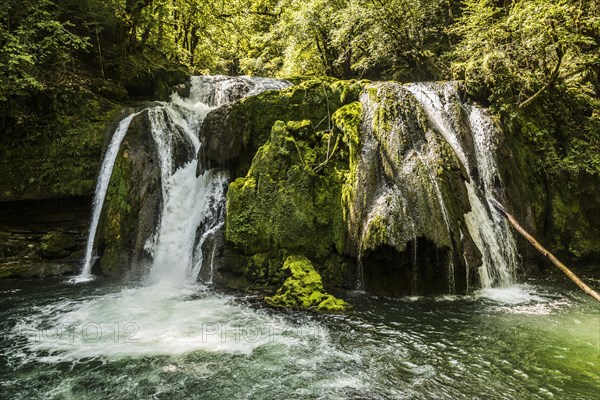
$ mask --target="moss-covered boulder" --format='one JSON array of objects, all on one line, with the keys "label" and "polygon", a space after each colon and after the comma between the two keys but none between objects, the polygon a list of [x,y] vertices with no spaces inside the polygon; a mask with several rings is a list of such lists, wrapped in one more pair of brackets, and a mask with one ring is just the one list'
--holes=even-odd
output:
[{"label": "moss-covered boulder", "polygon": [[[232,283],[264,287],[280,285],[283,280],[281,264],[290,254],[301,254],[318,261],[327,282],[337,286],[352,287],[355,281],[355,266],[351,259],[343,255],[346,238],[346,225],[342,189],[350,177],[350,155],[359,152],[356,124],[360,124],[361,109],[356,100],[363,83],[311,81],[279,92],[267,92],[255,97],[248,98],[210,113],[201,131],[204,151],[201,155],[206,163],[228,166],[236,178],[228,187],[225,234],[228,245],[224,257],[241,263],[224,262],[219,271],[223,272],[223,279],[228,286]],[[237,258],[231,250],[243,256]]]},{"label": "moss-covered boulder", "polygon": [[[348,166],[339,143],[341,138],[335,138],[333,132],[315,131],[309,120],[302,121],[276,122],[271,131],[271,137],[257,152],[247,175],[234,181],[230,186],[227,197],[226,228],[226,238],[249,255],[285,249],[291,252],[299,252],[318,259],[324,259],[332,250],[343,251],[345,236],[345,226],[341,204],[341,186]],[[330,147],[327,156],[328,142]]]},{"label": "moss-covered boulder", "polygon": [[301,256],[289,256],[282,267],[283,271],[289,275],[275,295],[270,297],[265,297],[265,302],[270,305],[280,307],[314,310],[322,312],[340,312],[346,310],[347,306],[344,301],[329,294],[324,290],[321,277],[308,258]]},{"label": "moss-covered boulder", "polygon": [[219,108],[208,114],[200,130],[201,146],[199,157],[199,173],[205,168],[220,166],[230,169],[234,176],[244,176],[250,167],[254,154],[268,139],[271,128],[276,121],[309,121],[315,130],[331,130],[331,116],[339,107],[357,100],[365,81],[338,81],[330,82],[318,80],[308,80],[287,89],[279,91],[268,91]]}]

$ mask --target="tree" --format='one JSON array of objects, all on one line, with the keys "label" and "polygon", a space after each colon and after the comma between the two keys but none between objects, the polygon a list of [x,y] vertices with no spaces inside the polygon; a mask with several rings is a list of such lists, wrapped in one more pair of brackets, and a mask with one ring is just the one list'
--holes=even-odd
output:
[{"label": "tree", "polygon": [[75,52],[88,48],[89,44],[88,38],[79,36],[71,32],[72,24],[68,22],[62,22],[57,19],[58,11],[56,6],[51,0],[27,0],[23,1],[9,0],[0,4],[0,101],[6,101],[10,96],[21,95],[31,90],[47,89],[62,84],[68,84],[72,76],[72,70],[71,65],[75,58]]},{"label": "tree", "polygon": [[466,0],[464,13],[452,30],[462,39],[454,51],[453,71],[456,77],[464,79],[471,90],[489,98],[498,104],[527,106],[552,87],[576,92],[592,101],[598,95],[598,69],[600,65],[600,11],[597,0],[530,0],[524,1]]}]

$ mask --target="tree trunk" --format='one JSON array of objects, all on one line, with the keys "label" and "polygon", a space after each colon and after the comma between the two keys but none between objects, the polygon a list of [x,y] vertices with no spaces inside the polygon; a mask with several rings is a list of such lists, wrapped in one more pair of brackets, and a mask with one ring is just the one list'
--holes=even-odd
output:
[{"label": "tree trunk", "polygon": [[587,294],[600,302],[600,294],[599,294],[588,286],[552,254],[533,238],[516,220],[512,215],[507,212],[501,204],[494,199],[492,199],[493,205],[508,219],[512,226],[536,248],[542,254],[550,259],[550,261],[564,273],[578,286]]}]

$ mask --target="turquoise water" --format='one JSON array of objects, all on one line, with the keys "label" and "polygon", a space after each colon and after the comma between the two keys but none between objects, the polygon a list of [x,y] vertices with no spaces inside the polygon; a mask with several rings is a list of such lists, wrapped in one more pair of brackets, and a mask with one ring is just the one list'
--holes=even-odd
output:
[{"label": "turquoise water", "polygon": [[347,315],[337,316],[275,310],[263,306],[257,297],[237,297],[200,285],[177,288],[158,286],[125,288],[99,282],[75,285],[59,280],[0,282],[0,322],[3,332],[0,361],[0,397],[10,399],[191,398],[214,399],[341,399],[354,398],[377,399],[597,399],[600,392],[600,307],[559,276],[540,278],[512,288],[500,289],[464,296],[412,297],[397,299],[371,297],[359,292],[342,294],[353,308]]}]

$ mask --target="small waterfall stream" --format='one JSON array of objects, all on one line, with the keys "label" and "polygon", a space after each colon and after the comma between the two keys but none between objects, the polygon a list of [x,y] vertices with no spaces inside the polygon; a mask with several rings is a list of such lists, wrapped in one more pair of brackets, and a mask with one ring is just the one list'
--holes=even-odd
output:
[{"label": "small waterfall stream", "polygon": [[[198,130],[207,114],[217,107],[266,90],[281,89],[291,85],[285,81],[264,78],[213,76],[197,76],[190,79],[189,94],[183,97],[176,93],[172,95],[170,102],[151,107],[126,117],[117,128],[104,158],[93,204],[93,217],[88,238],[85,259],[81,274],[75,280],[83,282],[92,278],[91,272],[96,232],[114,165],[132,119],[144,112],[147,117],[160,162],[162,209],[155,234],[148,239],[144,248],[153,258],[148,283],[164,283],[179,284],[196,281],[203,263],[202,246],[223,224],[224,194],[228,178],[224,171],[210,170],[196,178],[197,156],[201,144],[198,138]],[[182,153],[187,154],[187,159],[176,158],[176,146]]]},{"label": "small waterfall stream", "polygon": [[86,281],[91,279],[91,272],[93,256],[93,250],[94,242],[102,209],[115,162],[122,142],[128,130],[131,120],[140,113],[134,113],[124,118],[118,125],[109,145],[102,163],[94,195],[92,216],[86,247],[86,251],[81,273],[76,279],[78,281]]},{"label": "small waterfall stream", "polygon": [[[415,83],[406,86],[415,96],[426,112],[428,117],[438,132],[442,134],[466,169],[470,181],[466,183],[471,211],[464,216],[468,230],[483,256],[483,264],[479,271],[480,282],[483,288],[490,288],[494,286],[507,286],[514,284],[515,270],[519,260],[515,242],[507,222],[493,207],[488,199],[503,195],[495,189],[495,183],[500,181],[498,170],[495,158],[498,137],[500,133],[489,115],[477,105],[466,105],[459,101],[460,97],[453,83]],[[458,104],[468,113],[468,128],[466,132],[471,134],[473,142],[474,163],[470,163],[464,143],[466,139],[461,137],[456,121],[461,111],[451,109]]]}]

